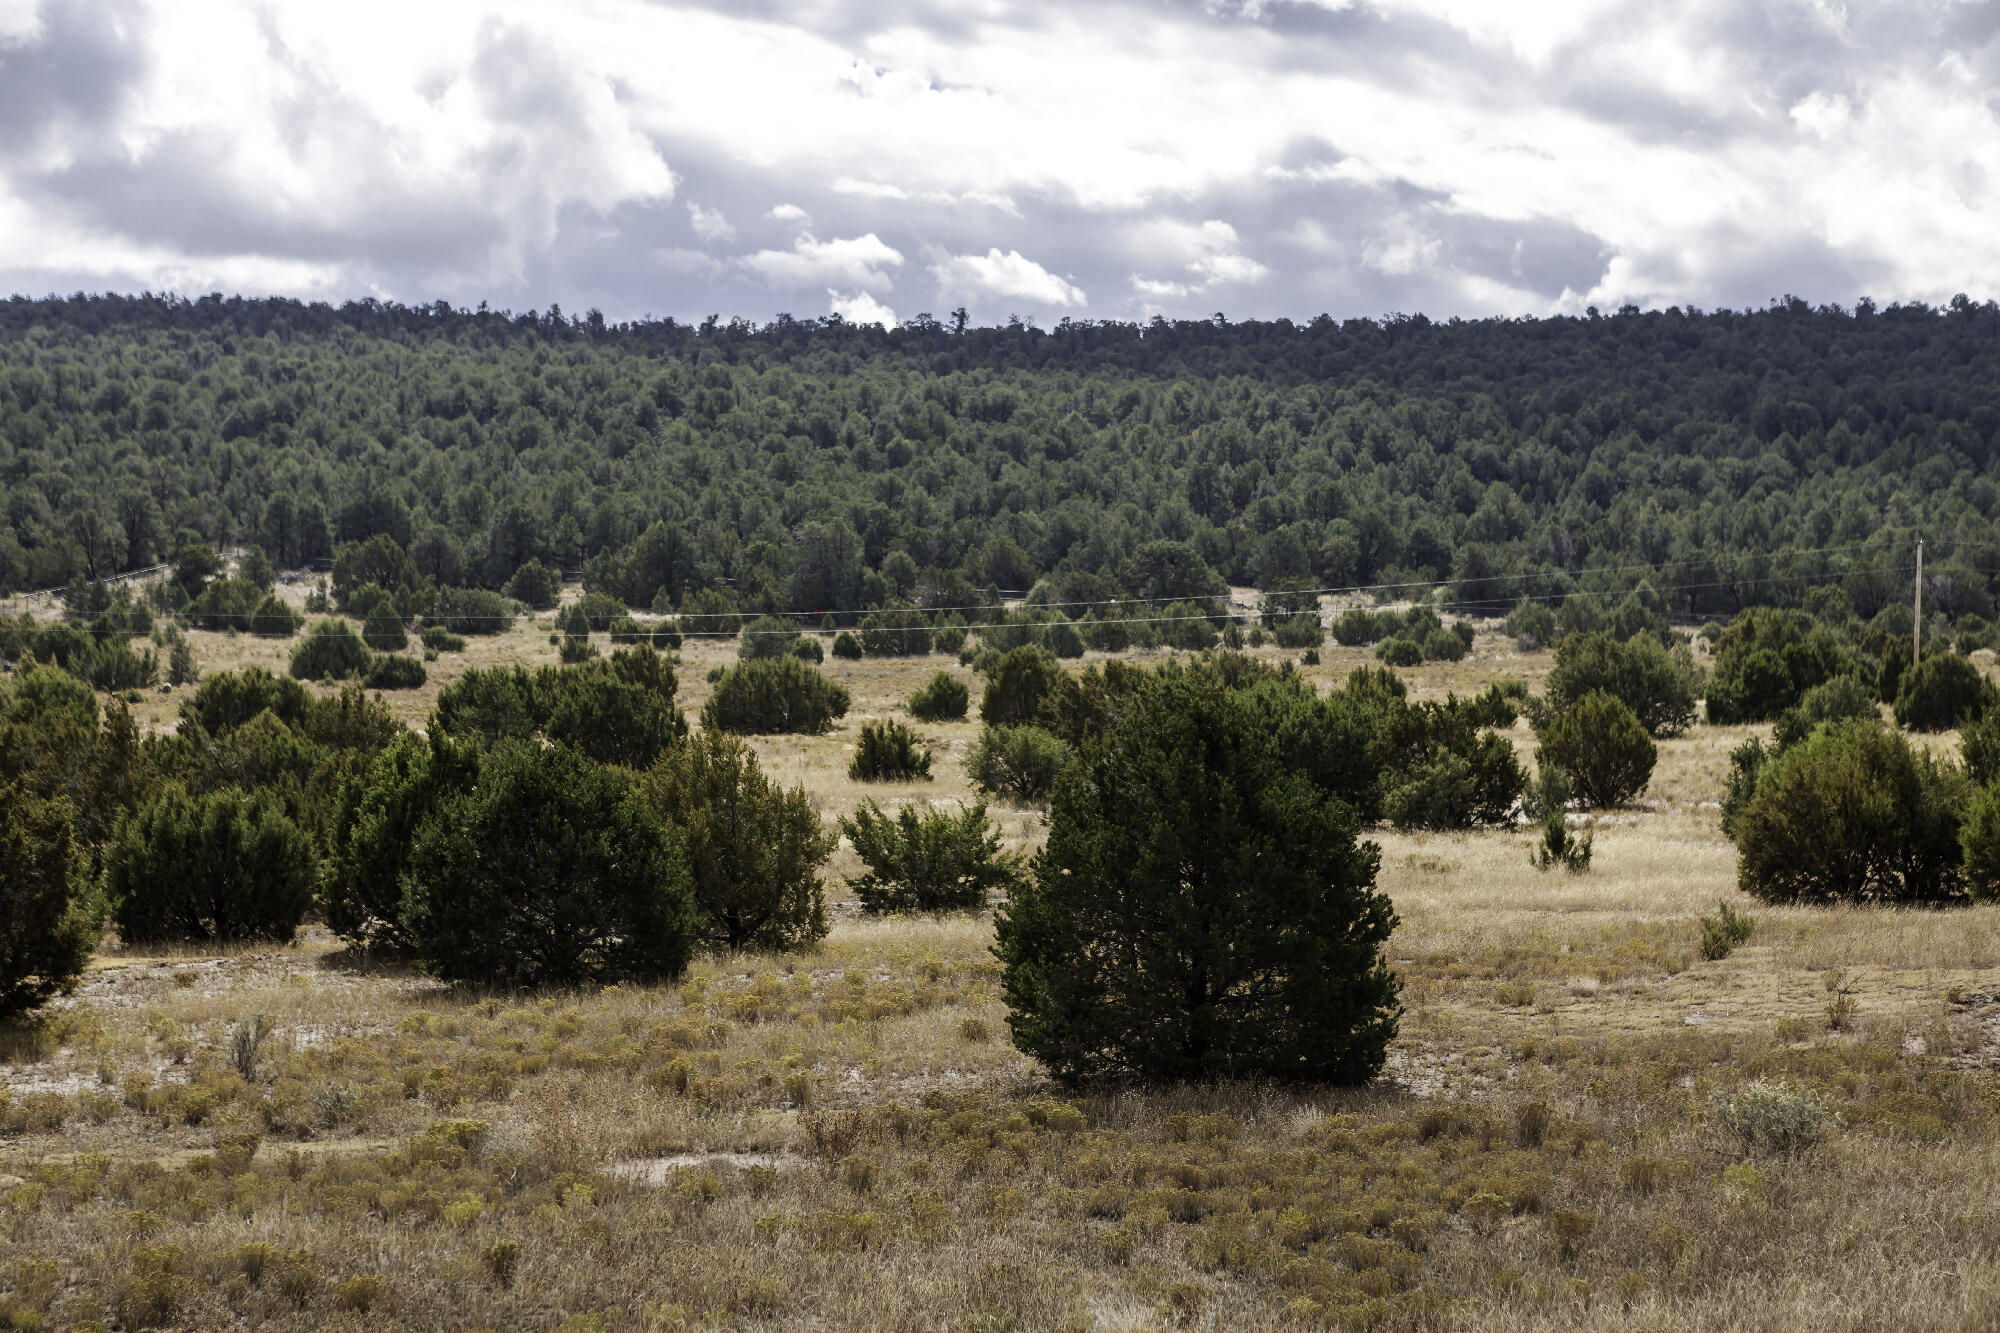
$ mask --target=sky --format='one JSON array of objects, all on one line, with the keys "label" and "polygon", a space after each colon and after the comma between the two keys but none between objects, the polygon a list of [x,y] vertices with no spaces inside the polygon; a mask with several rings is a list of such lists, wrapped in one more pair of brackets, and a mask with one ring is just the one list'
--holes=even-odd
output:
[{"label": "sky", "polygon": [[884,323],[965,307],[975,321],[1201,317],[1522,316],[1622,306],[1758,307],[1784,294],[1837,304],[2000,297],[2000,10],[1965,0],[1686,0],[786,0],[0,0],[0,293],[171,290],[603,311],[609,318],[825,316]]}]

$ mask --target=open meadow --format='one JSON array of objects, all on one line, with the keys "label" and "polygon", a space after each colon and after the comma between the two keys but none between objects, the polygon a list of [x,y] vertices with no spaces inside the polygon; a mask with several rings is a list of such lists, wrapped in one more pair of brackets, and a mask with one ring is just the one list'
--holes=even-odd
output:
[{"label": "open meadow", "polygon": [[[1732,747],[1769,727],[1699,727],[1663,743],[1651,787],[1629,808],[1571,821],[1595,839],[1587,873],[1535,870],[1532,828],[1441,835],[1370,831],[1400,922],[1387,948],[1405,1008],[1384,1076],[1363,1090],[1273,1085],[1059,1087],[1010,1045],[989,913],[933,919],[867,918],[842,881],[860,865],[844,843],[826,872],[832,933],[810,953],[699,955],[680,985],[529,994],[450,990],[397,961],[354,954],[317,926],[288,949],[126,951],[109,938],[77,992],[0,1036],[0,1326],[28,1328],[956,1329],[1965,1329],[2000,1327],[2000,906],[1934,911],[1772,909],[1741,895],[1718,813]],[[890,717],[939,669],[980,688],[970,669],[936,656],[824,663],[854,702],[829,735],[756,738],[766,773],[809,792],[828,828],[864,800],[973,802],[964,764],[979,722],[913,724],[936,756],[933,782],[868,785],[845,776],[860,724]],[[1756,1079],[1819,1095],[1839,1119],[1817,1146],[1795,1153],[1749,1152],[1729,1123]],[[424,689],[384,695],[399,720],[421,727],[438,690],[469,666],[555,663],[546,614],[434,660]],[[1539,686],[1551,663],[1489,628],[1463,661],[1401,671],[1414,697],[1468,696],[1501,679]],[[203,673],[286,664],[290,642],[191,631]],[[689,639],[677,665],[680,704],[693,719],[734,642]],[[1721,903],[1755,918],[1754,934],[1726,958],[1704,959],[1698,918]],[[1030,854],[1045,836],[1041,811],[991,805],[1007,846]],[[1328,644],[1305,675],[1327,689],[1374,655]],[[183,689],[133,705],[143,730],[172,727]],[[1508,734],[1526,761],[1535,739],[1523,721]],[[262,1045],[232,1039],[268,1018]]]}]

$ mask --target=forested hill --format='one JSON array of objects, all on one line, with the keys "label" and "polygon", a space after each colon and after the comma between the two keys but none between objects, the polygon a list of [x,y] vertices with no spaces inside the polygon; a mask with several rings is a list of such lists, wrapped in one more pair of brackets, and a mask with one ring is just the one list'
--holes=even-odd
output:
[{"label": "forested hill", "polygon": [[1842,578],[1863,615],[1905,592],[1913,542],[1925,537],[1930,606],[1989,615],[2000,557],[1992,460],[2000,410],[2000,310],[1990,303],[1837,310],[1787,300],[1756,312],[1655,312],[1538,320],[1080,323],[982,328],[922,316],[894,332],[830,320],[690,325],[361,303],[335,307],[282,300],[80,298],[0,302],[0,590],[52,586],[157,562],[188,542],[260,544],[282,566],[327,557],[339,545],[389,533],[433,583],[500,586],[527,560],[573,567],[634,604],[667,607],[695,589],[729,587],[744,610],[857,611],[880,601],[960,599],[971,588],[1027,589],[1046,577],[1059,600],[1181,596],[1229,581],[1335,587],[1448,582],[1456,599],[1490,604],[1647,583],[1668,611],[1704,615],[1801,597],[1814,583]]}]

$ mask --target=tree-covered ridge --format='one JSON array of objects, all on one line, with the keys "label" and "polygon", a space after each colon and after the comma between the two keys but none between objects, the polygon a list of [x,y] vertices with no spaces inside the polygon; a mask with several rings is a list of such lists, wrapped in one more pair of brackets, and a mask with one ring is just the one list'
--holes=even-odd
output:
[{"label": "tree-covered ridge", "polygon": [[329,556],[339,545],[389,533],[434,584],[501,586],[527,561],[587,569],[591,583],[642,606],[728,585],[742,610],[855,611],[895,601],[956,605],[971,587],[1027,588],[1046,577],[1057,600],[1184,596],[1229,581],[1328,587],[1454,581],[1459,599],[1501,604],[1588,587],[1651,582],[1669,610],[1706,614],[1798,599],[1814,583],[1843,577],[1863,615],[1903,592],[1913,539],[1927,539],[1927,608],[1989,615],[2000,548],[1992,534],[2000,311],[1990,304],[1812,309],[1793,299],[1756,312],[1658,312],[1541,320],[1083,323],[976,328],[921,317],[892,332],[830,320],[688,325],[361,303],[337,308],[280,300],[84,297],[0,304],[0,588],[43,587],[155,563],[188,542],[259,544],[284,566]]}]

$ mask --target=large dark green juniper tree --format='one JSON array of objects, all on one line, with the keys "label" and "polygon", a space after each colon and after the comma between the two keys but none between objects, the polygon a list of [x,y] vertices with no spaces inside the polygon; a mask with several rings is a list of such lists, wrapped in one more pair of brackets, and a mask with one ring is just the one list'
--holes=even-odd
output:
[{"label": "large dark green juniper tree", "polygon": [[1032,878],[998,914],[997,943],[1015,1043],[1066,1082],[1102,1074],[1186,1079],[1253,1076],[1354,1083],[1377,1073],[1398,1022],[1397,983],[1382,962],[1381,949],[1397,922],[1390,901],[1373,887],[1380,852],[1356,841],[1357,819],[1349,808],[1283,764],[1269,714],[1210,670],[1199,669],[1154,679],[1057,784],[1047,845],[1034,864]]},{"label": "large dark green juniper tree", "polygon": [[697,925],[687,859],[681,844],[637,793],[631,775],[563,746],[504,740],[481,759],[477,781],[439,800],[417,829],[405,872],[403,925],[428,971],[444,979],[492,985],[553,986],[677,978],[691,957]]}]

